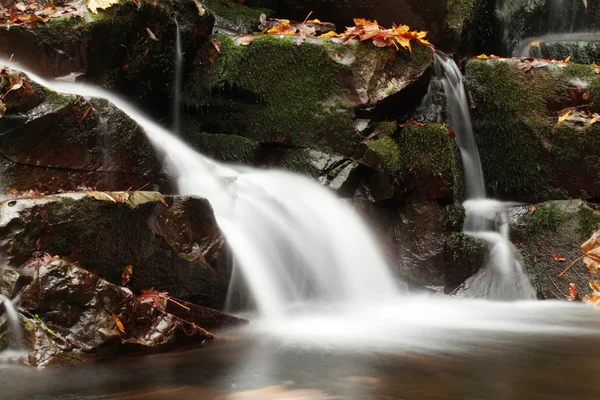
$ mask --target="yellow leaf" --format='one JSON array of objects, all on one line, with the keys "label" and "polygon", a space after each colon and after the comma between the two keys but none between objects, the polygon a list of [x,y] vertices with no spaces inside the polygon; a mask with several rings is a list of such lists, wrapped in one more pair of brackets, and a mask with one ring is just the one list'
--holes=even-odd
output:
[{"label": "yellow leaf", "polygon": [[330,31],[326,33],[319,36],[318,37],[318,38],[322,39],[335,38],[333,37],[338,37],[342,36],[338,34],[334,31]]},{"label": "yellow leaf", "polygon": [[201,2],[197,0],[194,0],[194,2],[197,8],[199,17],[200,16],[203,16],[205,14],[205,10]]},{"label": "yellow leaf", "polygon": [[118,329],[120,332],[125,333],[124,325],[123,324],[119,318],[113,313],[111,314],[113,318],[114,319]]},{"label": "yellow leaf", "polygon": [[588,1],[587,0],[583,0],[584,7],[587,9],[588,7]]},{"label": "yellow leaf", "polygon": [[475,58],[482,60],[487,60],[488,58],[489,57],[485,54],[480,54],[482,55],[479,55]]},{"label": "yellow leaf", "polygon": [[568,109],[561,115],[560,115],[558,120],[557,125],[563,122],[568,119],[569,115],[570,116],[574,109],[573,107],[572,107]]},{"label": "yellow leaf", "polygon": [[130,280],[133,272],[133,268],[132,265],[128,265],[123,269],[121,279],[121,286],[126,286]]},{"label": "yellow leaf", "polygon": [[276,34],[293,35],[297,32],[296,31],[290,24],[291,23],[287,20],[278,20],[278,24],[274,26],[267,31],[268,34]]},{"label": "yellow leaf", "polygon": [[87,2],[87,6],[88,8],[91,12],[96,14],[98,9],[106,9],[119,2],[119,0],[88,0]]},{"label": "yellow leaf", "polygon": [[570,63],[571,57],[572,56],[568,56],[564,61],[566,62],[564,63]]}]

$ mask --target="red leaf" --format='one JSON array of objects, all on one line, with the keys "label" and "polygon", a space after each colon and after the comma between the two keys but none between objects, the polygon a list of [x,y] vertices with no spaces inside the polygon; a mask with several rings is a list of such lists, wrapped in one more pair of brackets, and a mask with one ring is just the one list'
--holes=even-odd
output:
[{"label": "red leaf", "polygon": [[569,296],[567,297],[566,298],[567,301],[576,301],[578,298],[578,291],[575,283],[570,283],[569,286]]},{"label": "red leaf", "polygon": [[566,260],[565,256],[561,254],[553,254],[553,258],[557,261],[561,262]]}]

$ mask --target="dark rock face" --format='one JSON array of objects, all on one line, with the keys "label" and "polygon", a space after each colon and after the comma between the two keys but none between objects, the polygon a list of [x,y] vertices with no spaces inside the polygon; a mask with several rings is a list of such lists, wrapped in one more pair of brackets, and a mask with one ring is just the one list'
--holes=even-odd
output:
[{"label": "dark rock face", "polygon": [[[166,0],[158,2],[140,2],[139,8],[130,1],[99,11],[99,15],[90,15],[87,20],[75,18],[53,19],[35,28],[25,27],[0,27],[0,48],[3,55],[16,54],[19,62],[27,66],[43,77],[50,78],[76,73],[85,73],[80,79],[96,83],[119,93],[161,116],[166,116],[174,90],[173,86],[177,27],[175,14],[180,28],[184,53],[195,54],[207,34],[211,33],[215,16],[209,12],[200,17],[193,1]],[[153,40],[147,31],[147,27],[158,40]]]},{"label": "dark rock face", "polygon": [[[589,123],[592,114],[598,111],[597,106],[600,80],[593,67],[579,64],[553,65],[542,62],[527,72],[519,68],[517,60],[471,60],[467,63],[465,78],[471,95],[473,127],[481,156],[488,191],[492,196],[512,200],[522,200],[532,202],[554,199],[579,198],[588,199],[600,197],[600,172],[598,168],[600,127]],[[559,116],[568,111],[573,106],[573,117],[559,123]]]},{"label": "dark rock face", "polygon": [[128,285],[135,291],[154,287],[159,290],[166,291],[172,296],[219,309],[224,303],[230,272],[224,248],[224,239],[215,221],[211,206],[205,199],[189,197],[163,197],[156,193],[148,192],[118,193],[91,192],[85,193],[8,200],[0,203],[2,217],[0,234],[3,238],[0,248],[10,265],[22,265],[36,252],[62,256],[113,283],[120,285],[124,268],[130,265],[133,271]]},{"label": "dark rock face", "polygon": [[[162,167],[158,158],[142,129],[124,113],[107,101],[100,99],[85,99],[80,96],[59,94],[29,80],[27,76],[13,70],[7,70],[1,75],[0,90],[5,94],[6,113],[0,120],[0,167],[3,171],[0,186],[4,192],[14,187],[20,190],[37,189],[44,191],[70,190],[82,187],[95,187],[99,189],[127,189],[149,184],[168,191],[168,182],[160,173]],[[8,92],[9,87],[17,82],[23,82],[22,88]]]},{"label": "dark rock face", "polygon": [[[562,271],[573,261],[582,255],[580,247],[600,226],[600,214],[581,200],[567,200],[565,201],[550,201],[538,204],[534,212],[528,207],[515,207],[511,213],[511,225],[512,237],[515,244],[522,252],[527,270],[541,299],[565,299],[569,294],[569,286],[571,282],[575,283],[581,296],[590,292],[588,282],[595,278],[588,273],[586,268],[581,262],[575,265],[563,275],[559,277]],[[555,259],[555,255],[563,256],[565,260],[559,261]]]}]

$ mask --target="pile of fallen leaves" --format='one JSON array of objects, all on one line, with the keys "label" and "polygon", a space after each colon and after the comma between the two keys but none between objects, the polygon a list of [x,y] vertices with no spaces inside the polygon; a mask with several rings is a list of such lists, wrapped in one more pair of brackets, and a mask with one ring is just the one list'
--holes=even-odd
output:
[{"label": "pile of fallen leaves", "polygon": [[11,26],[9,25],[29,24],[46,23],[54,18],[69,18],[74,17],[83,18],[87,10],[93,13],[97,13],[99,9],[105,9],[119,2],[119,0],[96,0],[48,1],[25,0],[18,2],[13,5],[0,5],[0,25]]},{"label": "pile of fallen leaves", "polygon": [[[387,47],[394,46],[398,49],[402,47],[412,52],[411,41],[414,40],[419,43],[432,47],[432,46],[425,38],[428,32],[422,31],[411,31],[409,26],[405,25],[394,26],[390,29],[383,28],[375,21],[359,18],[354,19],[355,26],[347,27],[346,31],[342,33],[337,33],[333,30],[334,26],[329,23],[325,23],[318,20],[307,20],[301,23],[297,23],[284,19],[271,19],[262,24],[263,33],[274,35],[294,35],[299,36],[298,45],[301,45],[305,41],[307,37],[315,37],[321,39],[329,39],[338,43],[346,43],[351,40],[357,38],[362,41],[371,40],[374,45],[378,47]],[[253,35],[242,35],[236,40],[239,44],[246,45],[251,43],[254,37]],[[323,33],[317,36],[321,32],[325,32]]]}]

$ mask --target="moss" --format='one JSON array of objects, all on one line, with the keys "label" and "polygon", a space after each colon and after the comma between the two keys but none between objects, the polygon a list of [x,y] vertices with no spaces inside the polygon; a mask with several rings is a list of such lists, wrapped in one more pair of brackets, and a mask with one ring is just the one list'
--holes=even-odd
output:
[{"label": "moss", "polygon": [[254,161],[259,150],[259,145],[246,138],[234,135],[197,133],[190,137],[189,144],[205,155],[219,160],[228,161],[237,161],[252,164]]},{"label": "moss", "polygon": [[461,30],[466,20],[470,20],[472,16],[474,5],[474,0],[449,0],[447,3],[447,8],[448,12],[446,20],[450,26],[459,27]]},{"label": "moss", "polygon": [[229,133],[242,135],[259,142],[274,142],[288,145],[340,149],[349,152],[348,144],[358,139],[353,123],[354,111],[345,104],[342,98],[336,97],[340,74],[350,73],[349,68],[331,59],[323,45],[305,42],[302,46],[298,46],[296,40],[265,35],[257,37],[249,46],[237,46],[229,36],[216,34],[215,38],[221,42],[222,54],[211,64],[198,65],[193,86],[186,91],[184,101],[189,104],[209,109],[216,108],[219,112],[206,114],[204,123],[208,131],[216,129],[225,130]]},{"label": "moss", "polygon": [[274,12],[266,8],[260,8],[248,7],[235,1],[230,1],[226,3],[219,0],[205,0],[203,3],[209,11],[215,15],[216,20],[219,25],[225,20],[233,24],[242,26],[249,32],[255,31],[260,22],[260,15],[264,13],[267,17]]},{"label": "moss", "polygon": [[561,79],[577,79],[587,81],[595,77],[596,75],[594,67],[588,65],[569,63],[562,70]]},{"label": "moss", "polygon": [[386,136],[375,141],[369,143],[368,146],[381,160],[385,168],[394,175],[402,173],[404,166],[400,156],[400,149],[398,143],[391,137]]},{"label": "moss", "polygon": [[588,90],[590,94],[590,100],[597,104],[600,104],[600,75],[599,77],[598,75],[591,79],[591,80],[588,86]]},{"label": "moss", "polygon": [[564,220],[557,202],[550,201],[537,206],[536,210],[530,214],[526,214],[522,219],[524,230],[527,235],[541,235],[548,231],[556,232],[558,225]]},{"label": "moss", "polygon": [[579,208],[578,212],[579,222],[579,231],[582,240],[589,238],[593,233],[600,229],[600,214],[587,205],[583,203]]}]

